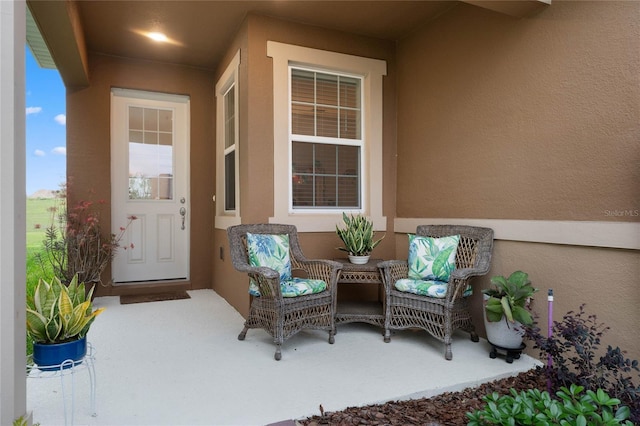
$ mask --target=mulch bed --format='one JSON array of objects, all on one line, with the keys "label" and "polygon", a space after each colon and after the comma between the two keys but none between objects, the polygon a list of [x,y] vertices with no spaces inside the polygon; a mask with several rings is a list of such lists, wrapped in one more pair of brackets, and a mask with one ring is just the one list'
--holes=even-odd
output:
[{"label": "mulch bed", "polygon": [[536,388],[546,391],[546,381],[544,373],[539,367],[518,375],[483,384],[477,387],[465,389],[459,392],[449,392],[430,398],[417,399],[404,401],[392,401],[382,404],[359,407],[351,407],[339,412],[329,412],[298,421],[299,424],[308,426],[331,425],[410,425],[433,426],[437,425],[448,426],[467,425],[466,413],[472,411],[483,408],[484,404],[482,397],[490,393],[508,394],[512,387],[518,391]]},{"label": "mulch bed", "polygon": [[142,303],[160,301],[164,301],[186,299],[190,299],[190,297],[186,291],[178,291],[174,292],[167,292],[150,294],[136,295],[124,295],[120,296],[120,304],[124,305],[125,304]]}]

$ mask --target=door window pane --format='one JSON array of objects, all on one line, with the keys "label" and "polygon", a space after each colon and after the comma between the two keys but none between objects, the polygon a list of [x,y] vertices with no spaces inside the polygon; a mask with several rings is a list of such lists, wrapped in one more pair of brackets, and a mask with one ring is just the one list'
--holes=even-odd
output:
[{"label": "door window pane", "polygon": [[173,138],[173,111],[151,108],[129,107],[129,187],[128,191],[129,199],[142,199],[165,200],[173,199],[173,174],[174,161]]}]

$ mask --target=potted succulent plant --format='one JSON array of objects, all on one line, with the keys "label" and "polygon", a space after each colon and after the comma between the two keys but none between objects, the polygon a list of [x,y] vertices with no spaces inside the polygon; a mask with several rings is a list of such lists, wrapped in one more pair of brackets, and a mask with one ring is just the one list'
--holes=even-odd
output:
[{"label": "potted succulent plant", "polygon": [[522,325],[530,325],[534,322],[532,316],[528,309],[531,297],[538,289],[533,287],[527,273],[520,271],[515,271],[507,279],[503,276],[495,276],[490,279],[495,288],[483,289],[484,297],[485,326],[487,334],[487,338],[491,344],[508,349],[516,349],[521,347],[524,333]]},{"label": "potted succulent plant", "polygon": [[367,263],[372,250],[381,242],[385,235],[374,241],[373,222],[361,214],[353,215],[348,215],[343,212],[343,216],[344,228],[341,228],[336,225],[336,232],[344,244],[344,247],[338,247],[338,249],[349,253],[349,258],[352,263],[357,263],[362,264]]},{"label": "potted succulent plant", "polygon": [[102,312],[104,308],[94,310],[92,304],[93,285],[87,292],[84,283],[78,283],[78,276],[75,275],[68,286],[64,285],[57,277],[50,284],[41,278],[32,296],[27,304],[26,314],[27,330],[28,334],[33,341],[33,361],[41,370],[53,370],[70,367],[75,363],[80,363],[86,354],[86,335],[95,318]]}]

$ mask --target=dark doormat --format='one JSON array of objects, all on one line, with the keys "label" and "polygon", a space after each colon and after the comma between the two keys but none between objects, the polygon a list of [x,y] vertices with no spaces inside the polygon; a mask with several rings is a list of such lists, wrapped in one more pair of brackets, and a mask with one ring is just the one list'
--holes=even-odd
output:
[{"label": "dark doormat", "polygon": [[189,299],[190,297],[186,291],[179,291],[175,292],[168,292],[148,294],[138,295],[120,295],[120,304],[127,304],[140,303],[160,301],[164,301],[185,299]]}]

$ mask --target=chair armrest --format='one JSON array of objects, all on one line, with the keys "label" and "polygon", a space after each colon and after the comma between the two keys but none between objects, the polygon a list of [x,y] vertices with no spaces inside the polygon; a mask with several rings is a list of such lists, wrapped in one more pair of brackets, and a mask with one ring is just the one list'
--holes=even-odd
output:
[{"label": "chair armrest", "polygon": [[330,269],[334,269],[341,270],[343,265],[339,262],[331,260],[323,259],[301,259],[303,260],[298,260],[299,265],[325,265],[329,267]]},{"label": "chair armrest", "polygon": [[476,276],[480,276],[486,274],[487,272],[486,270],[479,268],[461,268],[459,269],[455,269],[451,274],[452,279],[462,280],[466,280],[469,278]]},{"label": "chair armrest", "polygon": [[333,292],[337,287],[337,282],[339,274],[342,269],[342,264],[336,261],[321,259],[296,259],[295,265],[294,269],[301,269],[306,271],[310,279],[320,279],[326,282],[328,286]]},{"label": "chair armrest", "polygon": [[280,286],[280,276],[277,271],[268,267],[261,266],[259,267],[251,266],[247,264],[236,265],[236,269],[240,272],[248,273],[247,274],[251,280],[252,279],[257,286],[262,297],[273,299],[281,299],[283,298]]},{"label": "chair armrest", "polygon": [[398,265],[407,264],[407,260],[387,260],[378,263],[377,266],[379,269],[390,268],[394,266],[394,265]]},{"label": "chair armrest", "polygon": [[485,275],[487,271],[486,271],[481,268],[461,268],[459,269],[455,269],[451,274],[449,281],[449,285],[446,297],[447,300],[452,301],[463,297],[465,291],[469,283],[469,281],[472,277]]},{"label": "chair armrest", "polygon": [[247,264],[241,264],[239,265],[235,265],[237,271],[246,273],[251,274],[255,274],[262,275],[268,279],[274,279],[279,278],[279,273],[273,269],[267,267],[261,266],[259,267],[251,266]]},{"label": "chair armrest", "polygon": [[377,263],[377,265],[380,270],[381,275],[385,288],[387,295],[392,290],[394,285],[397,280],[403,278],[407,278],[408,274],[408,262],[405,260],[388,260]]}]

